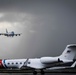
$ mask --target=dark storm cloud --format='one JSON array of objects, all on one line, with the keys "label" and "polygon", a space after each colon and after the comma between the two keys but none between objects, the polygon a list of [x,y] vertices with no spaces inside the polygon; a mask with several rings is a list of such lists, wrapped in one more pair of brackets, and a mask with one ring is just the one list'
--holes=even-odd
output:
[{"label": "dark storm cloud", "polygon": [[[40,13],[41,14],[41,11],[43,15],[45,13],[47,12],[47,13],[50,13],[50,11],[53,11],[56,10],[56,9],[59,10],[59,8],[61,8],[64,9],[64,7],[73,10],[75,9],[75,3],[76,1],[74,0],[71,1],[71,0],[47,0],[47,1],[46,0],[0,0],[0,8],[1,8],[1,10],[5,10],[8,11],[8,10],[13,12],[15,12],[16,10],[21,12],[22,11],[23,12],[24,11],[25,12],[25,11],[29,13],[29,12],[32,12],[32,13]],[[52,12],[55,13],[55,12]],[[60,5],[62,5],[60,6]],[[29,12],[28,12],[29,11]]]},{"label": "dark storm cloud", "polygon": [[[10,54],[9,54],[8,50],[6,56],[8,59],[10,55],[10,58],[23,58],[33,57],[50,56],[55,56],[61,54],[61,53],[65,48],[66,45],[72,43],[76,43],[76,33],[75,35],[76,29],[76,0],[0,0],[0,12],[4,14],[5,15],[0,18],[0,22],[5,22],[5,21],[12,24],[13,27],[15,22],[18,23],[17,26],[15,26],[18,30],[18,26],[21,26],[23,32],[21,37],[17,39],[15,36],[11,42],[11,40],[8,42],[9,39],[6,40],[6,41],[9,45],[13,40],[13,44],[10,45],[14,45],[9,48],[8,44],[8,49],[11,49]],[[17,40],[18,43],[14,42]],[[18,31],[20,32],[20,27]],[[4,53],[3,50],[2,53]],[[5,44],[5,41],[4,42]],[[16,54],[17,53],[19,54]]]}]

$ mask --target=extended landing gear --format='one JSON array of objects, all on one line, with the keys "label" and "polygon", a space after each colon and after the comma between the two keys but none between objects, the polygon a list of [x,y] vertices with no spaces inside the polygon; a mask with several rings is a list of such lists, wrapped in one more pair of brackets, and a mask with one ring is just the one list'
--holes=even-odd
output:
[{"label": "extended landing gear", "polygon": [[[44,75],[45,74],[42,68],[40,71],[41,75]],[[33,73],[35,75],[37,74],[37,71],[34,70]],[[39,72],[38,71],[38,73],[39,73]]]},{"label": "extended landing gear", "polygon": [[33,71],[33,74],[36,75],[37,73],[37,71]]},{"label": "extended landing gear", "polygon": [[42,68],[41,70],[41,74],[44,75],[44,72]]}]

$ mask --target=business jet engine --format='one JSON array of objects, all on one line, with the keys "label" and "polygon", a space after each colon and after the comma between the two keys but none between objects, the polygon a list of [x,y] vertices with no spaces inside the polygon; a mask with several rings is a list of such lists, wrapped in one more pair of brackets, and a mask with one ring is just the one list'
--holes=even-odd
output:
[{"label": "business jet engine", "polygon": [[40,59],[41,63],[46,64],[48,64],[56,62],[61,62],[59,58],[53,57],[43,57],[41,58]]}]

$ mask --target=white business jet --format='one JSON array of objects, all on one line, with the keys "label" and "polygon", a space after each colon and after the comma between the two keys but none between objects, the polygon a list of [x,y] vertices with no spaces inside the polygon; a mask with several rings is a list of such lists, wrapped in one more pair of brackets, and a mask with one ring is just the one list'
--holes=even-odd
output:
[{"label": "white business jet", "polygon": [[33,73],[36,74],[37,74],[37,71],[35,70],[41,70],[42,75],[44,73],[44,69],[49,68],[51,68],[56,67],[54,68],[59,67],[66,67],[64,68],[69,67],[75,67],[76,61],[73,60],[75,56],[76,50],[76,44],[69,44],[71,45],[67,45],[65,49],[61,55],[56,57],[46,57],[36,58],[22,59],[6,59],[0,60],[0,68],[6,68],[6,69],[10,68],[8,69],[13,68],[22,69],[23,67],[26,68],[26,67],[34,70]]}]

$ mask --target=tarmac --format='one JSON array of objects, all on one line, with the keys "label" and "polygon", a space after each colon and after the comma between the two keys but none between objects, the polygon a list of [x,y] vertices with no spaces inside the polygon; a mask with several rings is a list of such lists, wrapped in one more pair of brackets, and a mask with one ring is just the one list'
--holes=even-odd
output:
[{"label": "tarmac", "polygon": [[[44,70],[45,73],[76,73],[76,68],[66,68],[68,69],[64,69],[52,70]],[[22,70],[16,69],[18,70],[12,69],[0,69],[0,73],[33,73],[34,70],[28,70],[24,69]],[[38,74],[39,72],[40,74],[40,70],[36,70]]]}]

